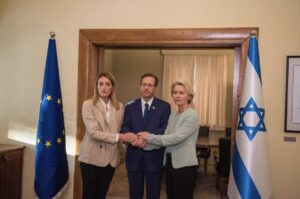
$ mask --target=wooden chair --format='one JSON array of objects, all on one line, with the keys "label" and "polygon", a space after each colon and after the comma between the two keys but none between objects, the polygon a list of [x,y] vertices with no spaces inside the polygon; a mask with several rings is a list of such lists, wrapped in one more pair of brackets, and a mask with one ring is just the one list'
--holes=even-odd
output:
[{"label": "wooden chair", "polygon": [[226,137],[231,137],[231,127],[226,127],[225,132]]},{"label": "wooden chair", "polygon": [[[207,161],[210,157],[211,151],[210,153],[210,148],[208,147],[197,147],[196,149],[196,153],[198,158],[203,158],[204,160],[204,174],[207,175]],[[209,126],[200,126],[199,131],[198,137],[208,137],[209,135]]]},{"label": "wooden chair", "polygon": [[230,159],[231,143],[231,139],[228,137],[220,137],[219,140],[219,152],[218,154],[214,154],[215,163],[215,167],[217,172],[217,178],[216,185],[220,190],[221,198],[225,196],[226,196],[227,188],[229,179],[230,167]]}]

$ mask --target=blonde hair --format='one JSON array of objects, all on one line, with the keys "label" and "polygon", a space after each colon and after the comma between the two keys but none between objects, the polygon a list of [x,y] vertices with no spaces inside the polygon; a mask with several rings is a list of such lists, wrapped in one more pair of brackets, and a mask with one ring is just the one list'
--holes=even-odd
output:
[{"label": "blonde hair", "polygon": [[110,80],[110,81],[112,85],[112,90],[110,95],[109,98],[113,106],[118,110],[120,109],[119,101],[117,100],[116,95],[116,82],[114,76],[112,74],[105,72],[98,74],[96,81],[94,85],[94,93],[92,98],[93,100],[93,104],[95,105],[99,99],[100,97],[97,86],[98,82],[101,77],[105,77]]},{"label": "blonde hair", "polygon": [[188,99],[188,103],[189,105],[192,104],[194,96],[194,92],[190,86],[186,83],[182,81],[177,81],[173,83],[172,82],[171,89],[171,95],[172,95],[176,85],[183,86],[186,90],[187,94],[190,98]]}]

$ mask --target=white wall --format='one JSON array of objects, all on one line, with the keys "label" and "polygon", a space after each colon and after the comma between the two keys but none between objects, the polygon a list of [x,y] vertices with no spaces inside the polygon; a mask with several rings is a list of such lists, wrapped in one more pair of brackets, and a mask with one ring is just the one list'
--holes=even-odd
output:
[{"label": "white wall", "polygon": [[[150,1],[140,0],[123,1],[119,0],[93,0],[79,1],[55,0],[49,1],[27,0],[20,1],[14,0],[0,0],[0,134],[1,142],[11,142],[7,137],[9,132],[35,134],[37,122],[48,36],[49,31],[54,30],[57,35],[57,45],[66,128],[68,150],[70,154],[74,153],[74,144],[76,124],[77,82],[78,50],[78,32],[80,28],[196,28],[219,27],[260,27],[259,39],[266,114],[266,121],[269,134],[269,148],[271,159],[272,182],[276,198],[281,199],[288,198],[295,199],[300,197],[300,185],[300,148],[299,141],[295,143],[283,142],[283,136],[288,135],[300,138],[298,134],[287,134],[283,133],[286,55],[300,55],[300,28],[299,24],[300,14],[300,0],[294,0],[229,0],[225,1],[217,0],[208,1],[202,0],[154,0]],[[33,147],[27,147],[24,160],[23,199],[33,198]],[[72,180],[74,163],[73,156],[69,156],[70,175]],[[72,182],[66,192],[64,198],[72,198]]]}]

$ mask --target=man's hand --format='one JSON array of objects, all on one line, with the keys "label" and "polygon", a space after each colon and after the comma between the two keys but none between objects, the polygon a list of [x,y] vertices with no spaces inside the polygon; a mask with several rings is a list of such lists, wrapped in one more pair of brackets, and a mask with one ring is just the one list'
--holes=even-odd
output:
[{"label": "man's hand", "polygon": [[133,145],[133,146],[137,146],[136,145],[138,141],[137,135],[131,132],[127,132],[127,133],[120,134],[119,136],[119,140],[124,141],[122,142],[127,142]]},{"label": "man's hand", "polygon": [[143,132],[139,132],[137,135],[139,140],[140,139],[147,140],[148,139],[148,135],[151,133],[144,131]]},{"label": "man's hand", "polygon": [[145,147],[147,143],[147,139],[149,134],[149,132],[145,132],[146,131],[142,132],[139,132],[137,136],[138,138],[138,146],[141,148]]}]

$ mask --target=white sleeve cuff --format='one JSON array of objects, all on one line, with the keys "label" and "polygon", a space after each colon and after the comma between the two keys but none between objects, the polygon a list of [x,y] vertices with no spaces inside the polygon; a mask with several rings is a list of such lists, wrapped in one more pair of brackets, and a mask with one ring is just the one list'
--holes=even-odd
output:
[{"label": "white sleeve cuff", "polygon": [[119,133],[117,133],[116,136],[116,144],[118,142],[119,138]]}]

